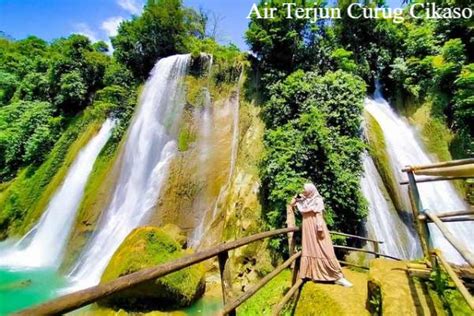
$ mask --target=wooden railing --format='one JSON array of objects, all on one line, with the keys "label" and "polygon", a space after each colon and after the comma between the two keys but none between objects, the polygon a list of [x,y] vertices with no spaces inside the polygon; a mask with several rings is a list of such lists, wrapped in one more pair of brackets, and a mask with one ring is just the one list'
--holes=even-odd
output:
[{"label": "wooden railing", "polygon": [[[241,295],[234,298],[232,294],[232,288],[229,258],[229,251],[263,239],[289,233],[299,232],[300,227],[289,227],[276,230],[264,232],[229,242],[225,242],[206,250],[201,251],[161,265],[145,269],[120,277],[115,280],[62,296],[42,304],[18,312],[14,315],[28,316],[33,315],[50,315],[63,314],[86,306],[111,295],[142,283],[162,277],[182,269],[215,257],[218,259],[224,306],[221,313],[225,315],[235,315],[237,307],[247,300],[282,271],[291,266],[293,271],[292,287],[279,304],[274,309],[273,313],[277,316],[294,294],[298,292],[303,282],[297,277],[299,264],[294,264],[301,257],[301,252],[290,253],[290,258],[265,277],[260,280],[251,288]],[[344,246],[334,246],[345,251],[358,251],[393,259],[397,259],[375,251]],[[378,244],[382,242],[363,237],[336,232],[331,233]]]},{"label": "wooden railing", "polygon": [[[401,171],[407,173],[408,180],[399,184],[404,185],[408,184],[410,200],[417,230],[425,257],[433,259],[431,264],[433,268],[438,267],[442,267],[448,274],[470,307],[474,310],[474,299],[458,276],[445,259],[441,251],[432,247],[433,244],[428,227],[428,223],[432,223],[436,225],[445,239],[455,248],[471,267],[474,267],[474,254],[463,242],[456,238],[445,224],[445,222],[451,222],[470,221],[474,220],[474,213],[473,209],[461,211],[448,211],[444,210],[444,213],[436,214],[430,210],[423,208],[421,199],[417,184],[422,183],[440,181],[445,181],[474,178],[472,174],[464,176],[439,176],[428,178],[417,179],[415,176],[417,172],[426,174],[430,174],[442,173],[448,169],[462,166],[466,166],[474,164],[474,159],[467,159],[455,161],[445,162],[421,166],[408,166]],[[428,170],[436,170],[436,172],[425,172]],[[469,167],[471,171],[473,167]]]}]

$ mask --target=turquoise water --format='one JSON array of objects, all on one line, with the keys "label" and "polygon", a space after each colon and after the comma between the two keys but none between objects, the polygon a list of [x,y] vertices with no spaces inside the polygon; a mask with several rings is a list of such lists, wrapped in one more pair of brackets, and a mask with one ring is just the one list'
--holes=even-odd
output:
[{"label": "turquoise water", "polygon": [[[0,316],[8,315],[14,312],[46,301],[55,297],[56,290],[61,288],[67,285],[67,281],[54,270],[42,269],[20,270],[11,270],[0,267]],[[191,306],[181,311],[190,316],[214,315],[223,307],[221,298],[204,296]]]},{"label": "turquoise water", "polygon": [[204,296],[187,309],[183,310],[187,315],[192,316],[200,316],[202,315],[209,316],[217,314],[223,307],[222,299],[215,297],[208,297]]},{"label": "turquoise water", "polygon": [[55,297],[55,290],[65,285],[65,281],[56,271],[40,269],[22,270],[9,270],[4,268],[0,268],[0,316],[7,315],[11,313],[22,309],[45,301]]}]

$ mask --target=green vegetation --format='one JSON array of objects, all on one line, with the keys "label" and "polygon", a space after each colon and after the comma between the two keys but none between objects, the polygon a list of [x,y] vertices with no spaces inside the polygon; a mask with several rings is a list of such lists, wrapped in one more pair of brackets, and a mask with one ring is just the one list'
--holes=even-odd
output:
[{"label": "green vegetation", "polygon": [[[270,228],[283,227],[285,220],[286,205],[293,196],[300,191],[304,182],[309,181],[316,183],[321,194],[325,197],[326,209],[325,215],[329,225],[342,231],[356,232],[358,224],[364,219],[366,212],[366,203],[360,191],[359,181],[362,171],[360,156],[365,147],[359,135],[363,102],[365,95],[365,84],[360,78],[342,71],[328,72],[323,77],[311,72],[305,73],[298,71],[283,81],[275,84],[270,88],[269,93],[272,97],[264,104],[263,118],[267,125],[265,137],[266,153],[262,166],[262,178],[267,206],[264,211],[266,221]],[[272,240],[273,247],[281,248],[280,239]]]},{"label": "green vegetation", "polygon": [[61,117],[53,117],[54,108],[49,102],[33,101],[18,101],[0,108],[0,177],[11,178],[15,173],[19,166],[31,163],[37,163],[43,161],[52,146],[58,137],[61,123]]},{"label": "green vegetation", "polygon": [[49,155],[47,160],[40,167],[30,166],[21,171],[17,177],[12,183],[0,196],[0,225],[3,238],[11,234],[21,234],[26,232],[40,215],[46,206],[50,198],[62,181],[66,173],[68,168],[82,147],[94,134],[100,126],[97,124],[88,126],[84,119],[78,118],[63,134]]},{"label": "green vegetation", "polygon": [[[247,100],[241,102],[239,126],[239,154],[232,180],[218,206],[224,210],[210,226],[227,240],[285,226],[286,205],[308,180],[315,183],[326,202],[325,216],[331,229],[357,234],[361,233],[368,206],[360,191],[361,153],[369,148],[393,201],[401,207],[381,128],[371,116],[366,117],[369,133],[367,147],[362,138],[363,99],[378,79],[385,85],[385,92],[420,130],[427,149],[441,160],[469,157],[473,154],[474,75],[472,25],[463,19],[441,20],[405,19],[405,23],[395,24],[391,19],[351,19],[345,15],[329,23],[286,18],[282,0],[261,1],[259,7],[281,7],[274,19],[251,19],[246,37],[253,55],[242,54],[235,45],[221,46],[208,32],[208,15],[183,6],[182,0],[148,0],[142,14],[122,23],[112,41],[114,53],[109,57],[105,42],[91,43],[86,36],[74,35],[48,43],[33,36],[17,41],[0,36],[0,239],[25,233],[38,219],[66,174],[78,152],[98,130],[105,119],[111,117],[118,120],[113,136],[99,155],[89,179],[68,246],[68,254],[63,266],[69,267],[92,233],[114,187],[123,139],[137,102],[138,84],[146,79],[158,59],[179,53],[189,53],[193,56],[189,75],[185,80],[187,101],[178,135],[178,154],[171,164],[169,178],[159,205],[161,212],[152,220],[161,223],[182,221],[188,228],[190,218],[183,216],[195,207],[194,198],[206,187],[205,198],[217,196],[226,182],[229,144],[221,143],[216,151],[221,155],[209,164],[213,169],[212,179],[196,180],[198,164],[194,143],[197,139],[194,115],[203,105],[203,89],[209,89],[215,111],[225,108],[244,79]],[[199,298],[204,289],[203,267],[195,266],[113,296],[100,304],[130,311],[186,307]],[[116,252],[102,278],[106,282],[143,268],[173,260],[190,252],[182,249],[184,241],[168,233],[174,229],[145,227],[133,231]],[[401,312],[400,304],[412,312],[416,304],[408,294],[412,288],[425,290],[426,283],[410,283],[406,276],[404,263],[377,261],[370,280],[374,287],[369,301],[375,311]],[[266,275],[285,254],[286,240],[278,238],[269,241],[273,256],[269,255],[266,241],[235,250],[230,261],[240,272],[238,286],[245,287],[257,278]],[[290,271],[285,271],[240,307],[239,312],[245,315],[268,314],[290,285]],[[311,283],[305,290],[300,306],[302,313],[309,307],[319,312],[317,301],[325,300],[324,312],[343,315],[353,301],[339,302],[341,288],[322,289]],[[459,294],[439,274],[427,291],[438,291],[447,310],[455,314],[465,312]],[[231,134],[229,115],[219,119],[219,132]],[[297,0],[304,7],[328,6],[327,2]],[[440,6],[464,5],[464,0],[436,0]],[[385,1],[364,1],[365,6],[382,7]],[[354,274],[351,279],[366,283],[366,276]],[[206,71],[211,60],[200,53],[212,55],[213,66],[210,73]],[[336,4],[343,10],[352,2],[344,0]],[[360,300],[360,291],[350,297]],[[248,70],[248,78],[243,78],[244,69]],[[258,101],[257,107],[248,100]]]},{"label": "green vegetation", "polygon": [[436,292],[441,299],[442,304],[448,315],[468,315],[472,313],[471,309],[461,294],[456,288],[454,284],[450,279],[448,275],[445,271],[441,270],[440,266],[437,266],[431,274],[429,282],[429,287],[431,291]]},{"label": "green vegetation", "polygon": [[[202,295],[205,287],[203,266],[195,265],[185,269],[114,295],[100,302],[101,305],[112,306],[118,308],[127,308],[133,310],[167,309],[188,306]],[[104,283],[145,268],[168,262],[190,253],[181,249],[181,245],[162,229],[151,227],[144,227],[133,230],[114,254],[102,276],[101,282]]]},{"label": "green vegetation", "polygon": [[118,123],[108,148],[119,142],[127,127],[136,103],[135,84],[131,73],[123,66],[106,54],[105,43],[91,43],[87,37],[80,35],[72,35],[67,38],[61,38],[49,43],[35,37],[30,37],[17,41],[0,37],[0,183],[10,183],[0,194],[0,239],[13,234],[23,234],[34,224],[44,210],[79,151],[97,131],[108,116],[117,119]]},{"label": "green vegetation", "polygon": [[[357,233],[357,228],[365,214],[365,203],[359,192],[360,154],[364,147],[360,142],[360,108],[365,91],[361,77],[371,91],[377,78],[391,90],[385,89],[386,95],[396,100],[402,110],[404,104],[411,104],[411,112],[416,114],[414,121],[423,120],[420,127],[428,149],[442,159],[467,157],[471,155],[473,118],[472,105],[472,56],[468,53],[472,45],[472,29],[466,20],[443,20],[413,19],[408,16],[408,6],[404,14],[405,22],[396,24],[390,19],[353,19],[343,13],[341,18],[329,23],[320,20],[314,23],[304,19],[287,19],[283,6],[287,1],[260,2],[259,8],[279,7],[274,19],[259,19],[253,16],[246,34],[247,42],[256,56],[251,61],[255,76],[251,88],[262,96],[262,115],[267,127],[265,138],[267,155],[262,165],[264,212],[267,225],[271,228],[280,227],[284,224],[285,203],[299,190],[303,181],[314,181],[327,201],[327,220],[333,229]],[[371,153],[376,156],[384,178],[390,185],[389,192],[394,197],[396,184],[390,171],[380,132],[370,123],[374,135],[371,136]],[[328,7],[328,3],[313,1],[296,1],[299,7]],[[385,1],[365,1],[364,7],[384,7]],[[461,5],[461,1],[440,1],[436,2],[442,7]],[[352,1],[338,1],[342,13]],[[276,240],[273,245],[278,248],[280,243]],[[400,204],[400,199],[395,197],[396,204]]]},{"label": "green vegetation", "polygon": [[[472,53],[472,39],[473,31],[467,19],[428,20],[424,19],[408,19],[408,21],[400,25],[398,30],[406,35],[397,42],[401,49],[384,69],[382,79],[392,89],[385,91],[401,104],[408,104],[418,106],[425,106],[427,102],[431,104],[429,114],[429,132],[434,132],[430,139],[438,139],[437,144],[428,144],[428,149],[442,159],[452,157],[456,159],[470,157],[474,150],[472,138],[474,134],[472,127],[474,122],[473,101],[473,93]],[[453,7],[458,6],[464,7],[468,5],[460,1],[447,1],[441,0],[436,3],[441,7]],[[447,126],[451,130],[447,135],[454,134],[449,140],[444,137],[437,138],[443,129],[441,125]],[[449,153],[446,153],[445,147],[449,147]],[[445,152],[440,155],[440,149]]]},{"label": "green vegetation", "polygon": [[286,269],[282,272],[261,289],[253,296],[239,307],[237,311],[239,315],[271,315],[273,307],[280,302],[284,295],[289,289],[291,286],[291,270]]}]

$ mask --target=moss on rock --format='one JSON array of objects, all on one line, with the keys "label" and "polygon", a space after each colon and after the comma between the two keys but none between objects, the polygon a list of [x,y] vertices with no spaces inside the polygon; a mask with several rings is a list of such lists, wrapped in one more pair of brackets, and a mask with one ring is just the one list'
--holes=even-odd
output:
[{"label": "moss on rock", "polygon": [[395,178],[390,162],[383,131],[378,122],[367,112],[365,112],[365,116],[367,127],[367,135],[369,146],[369,150],[379,173],[394,204],[395,208],[399,211],[405,210],[398,188],[399,186]]},{"label": "moss on rock", "polygon": [[109,141],[97,158],[86,185],[82,201],[77,212],[77,216],[68,243],[66,256],[62,264],[62,270],[68,270],[76,260],[87,241],[94,231],[99,218],[102,212],[107,206],[111,198],[118,176],[118,171],[119,164],[115,162],[120,151],[121,145],[124,140],[120,142],[114,141]]},{"label": "moss on rock", "polygon": [[[204,272],[201,265],[196,265],[155,280],[150,281],[125,291],[116,294],[100,302],[101,305],[130,310],[159,310],[189,306],[205,292]],[[152,227],[141,227],[132,231],[112,257],[101,279],[101,284],[142,269],[165,263],[179,258],[191,252],[182,250],[181,245],[175,240],[163,229]]]},{"label": "moss on rock", "polygon": [[367,308],[367,273],[353,270],[347,268],[343,268],[344,276],[353,283],[353,288],[346,288],[338,285],[321,283],[307,282],[305,283],[296,307],[295,315],[316,315],[321,316],[325,315],[330,316],[334,315],[343,316],[350,316],[354,315],[361,316],[370,314]]},{"label": "moss on rock", "polygon": [[382,259],[375,259],[370,262],[370,268],[368,284],[369,290],[369,301],[374,302],[379,300],[379,310],[382,315],[445,315],[440,300],[427,291],[426,286],[417,279],[409,276],[407,272],[407,262]]}]

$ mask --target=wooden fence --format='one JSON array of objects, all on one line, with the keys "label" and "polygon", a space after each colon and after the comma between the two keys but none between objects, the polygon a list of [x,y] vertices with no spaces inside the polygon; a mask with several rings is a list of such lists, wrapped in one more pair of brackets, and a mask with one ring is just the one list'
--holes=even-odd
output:
[{"label": "wooden fence", "polygon": [[[277,316],[287,303],[299,290],[303,282],[297,276],[299,264],[294,264],[301,257],[301,252],[294,252],[290,254],[290,258],[266,276],[260,280],[252,287],[244,293],[237,297],[232,296],[232,282],[229,259],[229,251],[269,237],[298,232],[300,228],[295,226],[276,230],[264,232],[229,242],[225,242],[206,250],[201,251],[164,264],[138,271],[121,277],[115,280],[62,296],[42,304],[18,312],[14,315],[28,316],[33,315],[52,315],[63,314],[83,307],[121,291],[148,281],[156,279],[177,271],[212,258],[217,257],[218,261],[221,280],[224,306],[221,315],[236,315],[236,309],[281,272],[291,266],[293,270],[292,287],[282,300],[275,308],[273,312]],[[375,244],[374,251],[370,250],[344,246],[334,246],[345,251],[358,251],[372,254],[378,257],[384,257],[399,260],[378,252],[378,244],[382,242],[359,236],[336,232],[330,233],[358,239]]]},{"label": "wooden fence", "polygon": [[[425,258],[432,258],[432,268],[442,267],[448,274],[470,307],[474,310],[474,299],[458,276],[453,270],[444,257],[439,249],[433,249],[433,243],[428,226],[429,223],[433,223],[441,232],[443,236],[459,253],[471,267],[474,267],[474,254],[463,242],[454,236],[445,223],[449,222],[474,221],[474,212],[471,206],[469,210],[456,211],[450,210],[443,210],[443,213],[437,214],[423,207],[418,187],[418,183],[423,183],[441,181],[449,181],[459,179],[467,179],[474,178],[473,172],[474,168],[474,159],[463,159],[465,160],[452,161],[420,166],[408,166],[401,171],[407,173],[408,180],[399,184],[404,185],[408,184],[410,200],[417,230]],[[428,178],[416,178],[417,174],[436,176]]]}]

